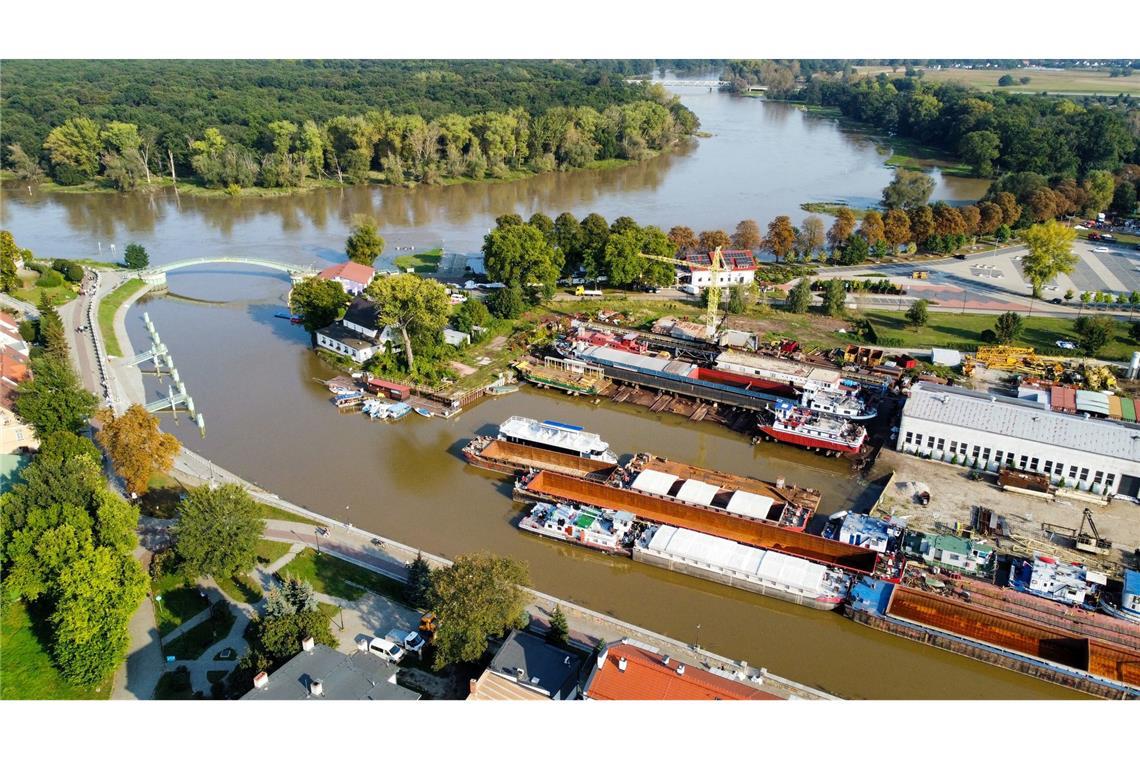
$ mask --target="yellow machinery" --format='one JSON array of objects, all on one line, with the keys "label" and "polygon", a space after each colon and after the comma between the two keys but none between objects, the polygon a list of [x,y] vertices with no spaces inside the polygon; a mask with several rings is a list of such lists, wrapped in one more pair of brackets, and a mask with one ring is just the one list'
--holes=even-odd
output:
[{"label": "yellow machinery", "polygon": [[1085,386],[1090,390],[1099,390],[1116,388],[1117,384],[1115,376],[1109,367],[1103,365],[1083,364],[1080,369],[1083,376]]},{"label": "yellow machinery", "polygon": [[911,274],[912,279],[918,279],[927,280],[929,277],[929,272],[924,270],[918,270],[920,271],[915,271]]},{"label": "yellow machinery", "polygon": [[967,358],[963,368],[967,375],[971,374],[976,364],[983,364],[989,368],[1048,378],[1059,377],[1064,371],[1064,366],[1059,363],[1050,363],[1037,356],[1033,348],[999,345],[995,346],[980,346],[973,358]]},{"label": "yellow machinery", "polygon": [[[710,253],[710,264],[708,268],[711,275],[711,282],[708,292],[705,322],[707,336],[711,337],[716,334],[717,320],[717,314],[721,292],[719,274],[728,269],[719,246]],[[675,265],[683,263],[679,259],[641,253],[642,257]]]}]

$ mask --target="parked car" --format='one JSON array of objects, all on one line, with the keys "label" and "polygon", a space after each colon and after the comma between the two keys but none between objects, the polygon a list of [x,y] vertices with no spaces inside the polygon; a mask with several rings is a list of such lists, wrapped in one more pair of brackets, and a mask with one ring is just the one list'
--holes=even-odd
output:
[{"label": "parked car", "polygon": [[954,258],[960,260],[966,260],[967,256],[964,253],[954,254]]},{"label": "parked car", "polygon": [[1063,299],[1059,298],[1053,298],[1049,300],[1049,303],[1058,305],[1063,303]]},{"label": "parked car", "polygon": [[394,663],[399,663],[406,653],[403,647],[399,644],[387,638],[374,638],[369,641],[368,651],[387,661]]},{"label": "parked car", "polygon": [[677,288],[682,292],[692,295],[699,295],[699,289],[697,286],[690,284],[682,284]]},{"label": "parked car", "polygon": [[391,641],[399,642],[404,649],[412,652],[419,653],[427,643],[425,639],[416,631],[408,631],[400,629],[392,629],[386,634],[385,638]]},{"label": "parked car", "polygon": [[1055,345],[1059,348],[1067,350],[1074,350],[1078,347],[1074,342],[1065,340],[1055,340]]},{"label": "parked car", "polygon": [[1092,248],[1093,252],[1100,253],[1110,253],[1110,248],[1103,246],[1099,246]]}]

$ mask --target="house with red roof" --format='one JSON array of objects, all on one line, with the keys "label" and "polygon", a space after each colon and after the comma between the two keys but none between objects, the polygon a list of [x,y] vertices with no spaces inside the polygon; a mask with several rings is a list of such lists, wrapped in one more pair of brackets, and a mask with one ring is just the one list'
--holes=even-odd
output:
[{"label": "house with red roof", "polygon": [[359,295],[372,281],[376,275],[376,271],[372,267],[350,261],[328,267],[318,274],[319,278],[339,282],[347,293],[351,295]]},{"label": "house with red roof", "polygon": [[[726,287],[737,284],[748,284],[754,281],[757,264],[754,253],[749,250],[722,250],[721,254],[727,268],[718,273],[716,285]],[[678,263],[682,268],[687,269],[689,273],[681,275],[681,281],[699,288],[706,288],[713,284],[713,275],[711,271],[712,257],[710,252],[688,251],[679,256]]]},{"label": "house with red roof", "polygon": [[652,648],[624,639],[599,653],[583,690],[583,698],[593,700],[776,700],[780,698],[760,690],[743,681],[734,680],[677,660]]}]

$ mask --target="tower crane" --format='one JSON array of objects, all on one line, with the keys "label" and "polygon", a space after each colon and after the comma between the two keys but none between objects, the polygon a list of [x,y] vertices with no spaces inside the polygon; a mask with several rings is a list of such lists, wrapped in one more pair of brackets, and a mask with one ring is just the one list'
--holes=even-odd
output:
[{"label": "tower crane", "polygon": [[[708,269],[711,275],[711,281],[708,292],[705,322],[707,337],[711,338],[716,334],[718,308],[721,292],[719,274],[728,268],[719,246],[709,254],[710,262]],[[638,253],[642,257],[675,265],[679,263],[678,259],[643,253]]]}]

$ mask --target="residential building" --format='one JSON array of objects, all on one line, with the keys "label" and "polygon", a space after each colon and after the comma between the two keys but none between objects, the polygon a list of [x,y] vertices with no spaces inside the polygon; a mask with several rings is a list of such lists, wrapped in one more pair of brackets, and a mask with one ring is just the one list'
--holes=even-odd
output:
[{"label": "residential building", "polygon": [[317,274],[320,278],[340,283],[346,292],[351,295],[360,295],[376,276],[376,272],[372,267],[354,262],[349,261],[328,267]]},{"label": "residential building", "polygon": [[348,306],[344,316],[341,321],[344,327],[370,339],[376,339],[383,329],[379,327],[380,311],[379,305],[368,299],[359,297],[353,299]]},{"label": "residential building", "polygon": [[618,643],[610,645],[597,656],[583,690],[583,698],[594,700],[775,700],[776,696],[762,691],[741,680],[736,680],[704,670],[695,665],[678,661],[652,647],[624,639]]},{"label": "residential building", "polygon": [[[726,287],[737,284],[749,284],[753,282],[757,266],[753,252],[748,250],[721,250],[726,268],[718,273],[715,284],[720,287]],[[710,269],[711,265],[711,254],[707,252],[693,252],[685,252],[678,260],[679,266],[688,271],[680,277],[681,282],[691,284],[699,289],[713,285],[713,274]]]},{"label": "residential building", "polygon": [[922,382],[915,384],[904,407],[896,446],[899,451],[944,461],[994,471],[1004,467],[1047,475],[1053,483],[1101,494],[1115,494],[1140,500],[1140,425],[1045,410],[1032,401]]},{"label": "residential building", "polygon": [[350,358],[357,363],[364,363],[377,354],[384,352],[385,346],[376,340],[364,337],[358,332],[345,327],[342,323],[335,323],[315,332],[318,346]]},{"label": "residential building", "polygon": [[[38,449],[39,443],[34,430],[8,408],[0,407],[0,455],[6,455],[26,450]],[[0,489],[1,494],[4,489]]]},{"label": "residential building", "polygon": [[0,408],[11,409],[15,400],[16,390],[20,382],[24,380],[29,374],[26,354],[21,354],[9,346],[2,346],[0,350]]},{"label": "residential building", "polygon": [[262,673],[254,680],[254,687],[241,698],[252,700],[338,700],[413,701],[421,698],[418,693],[397,684],[398,668],[365,650],[346,655],[322,644],[314,644],[312,639],[306,639],[300,652],[269,676]]},{"label": "residential building", "polygon": [[582,665],[582,656],[548,643],[544,639],[529,632],[514,630],[507,637],[480,678],[471,682],[470,700],[573,700],[579,696]]}]

